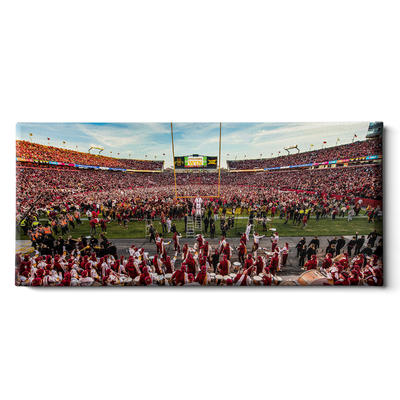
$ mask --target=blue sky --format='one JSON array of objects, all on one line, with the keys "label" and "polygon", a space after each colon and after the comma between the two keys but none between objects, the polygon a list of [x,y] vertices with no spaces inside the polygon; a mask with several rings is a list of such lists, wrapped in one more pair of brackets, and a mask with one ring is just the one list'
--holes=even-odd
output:
[{"label": "blue sky", "polygon": [[[170,123],[19,123],[16,129],[16,139],[30,140],[29,132],[33,134],[32,141],[39,144],[47,145],[50,137],[50,145],[62,148],[65,140],[65,149],[76,150],[77,145],[79,151],[87,152],[91,145],[95,145],[104,147],[103,155],[121,158],[133,158],[140,159],[165,160],[165,167],[172,167],[172,152]],[[222,137],[221,166],[225,168],[227,159],[242,159],[259,158],[261,153],[263,158],[267,158],[278,155],[279,150],[282,155],[288,153],[282,148],[297,145],[301,152],[309,151],[311,145],[313,150],[322,148],[323,140],[327,142],[324,147],[335,146],[338,137],[341,144],[351,143],[354,133],[358,137],[354,140],[364,140],[368,130],[369,122],[321,123],[313,123],[222,123]],[[219,123],[173,123],[175,156],[181,156],[195,154],[218,156],[219,150]],[[96,155],[99,150],[92,150]]]}]

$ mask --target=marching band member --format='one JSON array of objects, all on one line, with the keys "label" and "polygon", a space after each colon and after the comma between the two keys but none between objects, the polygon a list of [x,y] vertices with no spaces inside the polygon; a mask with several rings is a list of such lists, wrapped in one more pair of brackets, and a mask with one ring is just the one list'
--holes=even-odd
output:
[{"label": "marching band member", "polygon": [[174,243],[174,251],[180,253],[181,253],[179,241],[179,238],[183,237],[180,234],[179,236],[177,232],[175,232],[173,237]]},{"label": "marching band member", "polygon": [[226,241],[224,236],[222,236],[221,240],[219,242],[219,254],[221,254],[226,244]]},{"label": "marching band member", "polygon": [[275,275],[276,271],[277,272],[279,264],[279,260],[278,253],[274,253],[274,254],[271,258],[269,267],[268,267],[271,273],[271,274]]},{"label": "marching band member", "polygon": [[247,242],[248,240],[249,242],[249,237],[252,226],[250,223],[248,223],[246,229],[245,233],[246,239],[245,245]]},{"label": "marching band member", "polygon": [[92,277],[88,276],[88,274],[87,270],[84,270],[82,273],[81,277],[79,280],[80,286],[92,286],[94,282],[94,280]]},{"label": "marching band member", "polygon": [[251,278],[248,276],[250,275],[249,271],[245,269],[242,273],[237,274],[237,275],[234,280],[235,285],[238,286],[250,286],[251,284]]},{"label": "marching band member", "polygon": [[226,256],[229,261],[230,259],[230,258],[232,255],[232,250],[233,250],[229,245],[229,243],[226,243],[224,247],[222,253]]},{"label": "marching band member", "polygon": [[282,266],[285,266],[287,261],[289,245],[290,244],[286,243],[285,244],[281,251],[280,251],[282,259]]},{"label": "marching band member", "polygon": [[136,262],[136,266],[133,260],[133,257],[131,260],[131,257],[128,261],[128,262],[125,267],[126,272],[130,278],[134,280],[134,279],[141,274]]},{"label": "marching band member", "polygon": [[243,234],[240,239],[240,243],[241,243],[243,242],[245,246],[247,242],[247,238],[246,233],[243,233]]},{"label": "marching band member", "polygon": [[161,238],[159,234],[157,232],[156,237],[156,245],[157,253],[158,253],[162,254],[161,249]]},{"label": "marching band member", "polygon": [[255,274],[258,275],[261,273],[262,273],[264,267],[264,263],[261,256],[259,256],[258,255],[257,260],[254,265],[255,265],[256,270]]},{"label": "marching band member", "polygon": [[171,261],[169,256],[167,256],[165,260],[163,262],[165,269],[165,273],[168,274],[173,274],[174,270],[175,259],[174,259]]},{"label": "marching band member", "polygon": [[185,243],[182,250],[182,261],[185,261],[189,253],[189,247],[187,243]]},{"label": "marching band member", "polygon": [[196,283],[197,281],[200,285],[205,286],[210,283],[210,276],[207,272],[207,268],[206,266],[202,266],[201,268],[201,272],[198,273],[197,276],[195,280]]},{"label": "marching band member", "polygon": [[30,278],[29,273],[28,271],[23,271],[23,273],[18,276],[17,283],[18,284],[21,286],[31,286],[32,280],[34,279]]},{"label": "marching band member", "polygon": [[317,269],[318,261],[317,262],[317,257],[316,255],[312,255],[311,260],[307,261],[305,264],[304,269],[308,270],[306,271],[313,269]]},{"label": "marching band member", "polygon": [[254,252],[256,252],[259,246],[259,240],[265,236],[266,235],[260,236],[259,236],[257,232],[255,232],[253,233],[254,241],[254,248],[253,246]]},{"label": "marching band member", "polygon": [[209,263],[211,262],[211,256],[210,258],[211,250],[211,246],[209,246],[208,241],[205,241],[205,242],[201,249],[200,248],[202,256],[206,256]]},{"label": "marching band member", "polygon": [[252,254],[250,252],[247,256],[247,259],[245,261],[245,267],[244,265],[245,270],[247,270],[250,276],[253,271],[253,265],[254,263],[252,258]]},{"label": "marching band member", "polygon": [[147,286],[146,279],[146,278],[150,277],[148,278],[152,279],[148,271],[148,268],[146,267],[144,267],[142,273],[141,273],[139,281],[140,285],[145,286]]},{"label": "marching band member", "polygon": [[173,285],[176,286],[181,286],[188,282],[187,278],[186,267],[185,265],[182,265],[181,270],[176,270],[173,274],[171,280]]},{"label": "marching band member", "polygon": [[224,259],[220,262],[219,267],[219,273],[224,276],[227,275],[229,275],[230,267],[231,264],[229,260],[228,260],[226,255],[224,253],[223,258]]},{"label": "marching band member", "polygon": [[189,273],[188,276],[188,282],[183,284],[185,285],[183,286],[200,286],[200,282],[199,284],[198,282],[194,280],[194,275],[191,273]]},{"label": "marching band member", "polygon": [[[159,259],[157,255],[155,255],[152,262],[154,271],[156,273],[159,275],[164,275],[164,272],[162,268],[163,262]],[[167,256],[166,262],[168,259],[169,265],[171,265],[169,256]],[[170,269],[172,272],[172,265]],[[169,273],[173,273],[171,272],[166,272]]]},{"label": "marching band member", "polygon": [[238,249],[238,261],[243,264],[245,260],[244,259],[245,255],[247,254],[247,250],[245,244],[245,243],[242,238],[239,246]]},{"label": "marching band member", "polygon": [[264,270],[265,274],[263,275],[262,280],[263,286],[271,286],[272,284],[272,275],[268,267],[265,267]]},{"label": "marching band member", "polygon": [[332,257],[331,253],[327,253],[323,262],[322,261],[321,271],[327,273],[328,269],[332,266]]},{"label": "marching band member", "polygon": [[202,235],[200,234],[199,234],[196,240],[198,244],[198,249],[200,250],[204,243],[204,239]]},{"label": "marching band member", "polygon": [[161,238],[160,243],[160,251],[163,258],[165,259],[167,256],[166,248],[163,238]]},{"label": "marching band member", "polygon": [[271,237],[272,245],[271,252],[274,252],[275,248],[278,244],[279,238],[278,232],[275,232],[273,236]]}]

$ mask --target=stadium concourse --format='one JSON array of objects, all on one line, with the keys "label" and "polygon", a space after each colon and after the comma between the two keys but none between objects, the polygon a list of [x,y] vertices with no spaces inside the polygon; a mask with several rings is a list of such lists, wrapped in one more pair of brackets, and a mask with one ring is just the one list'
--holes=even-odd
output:
[{"label": "stadium concourse", "polygon": [[[378,231],[371,229],[368,235],[316,238],[280,237],[275,233],[254,232],[254,218],[265,222],[275,216],[306,228],[309,218],[334,218],[346,215],[348,220],[365,210],[365,224],[382,218],[382,146],[380,138],[316,151],[267,159],[228,161],[228,171],[220,174],[220,197],[202,199],[200,214],[211,226],[220,221],[221,236],[215,238],[215,233],[199,235],[195,238],[180,237],[174,230],[174,223],[196,213],[193,199],[178,196],[212,196],[217,193],[218,173],[179,173],[176,180],[178,199],[175,195],[175,175],[163,169],[163,161],[124,160],[70,151],[17,140],[17,173],[16,218],[18,235],[28,235],[32,246],[16,252],[16,284],[25,286],[194,285],[268,286],[281,284],[362,285],[381,286],[383,282],[383,242]],[[98,234],[96,228],[105,233],[108,222],[115,221],[124,226],[130,221],[150,221],[161,220],[164,232],[174,232],[174,238],[169,242],[150,227],[150,238],[108,240],[105,234]],[[249,218],[247,227],[238,238],[225,238],[230,227],[226,209],[239,211]],[[75,226],[83,223],[83,217],[89,220],[92,237],[72,235]]]}]

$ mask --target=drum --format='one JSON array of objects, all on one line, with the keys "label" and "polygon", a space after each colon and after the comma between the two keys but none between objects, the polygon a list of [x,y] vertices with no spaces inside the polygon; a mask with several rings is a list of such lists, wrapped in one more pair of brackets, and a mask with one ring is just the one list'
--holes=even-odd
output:
[{"label": "drum", "polygon": [[157,280],[157,285],[162,286],[166,285],[165,284],[165,279],[164,275],[158,275]]},{"label": "drum", "polygon": [[140,281],[140,276],[136,276],[138,277],[135,277],[133,284],[135,286],[140,286],[139,279]]},{"label": "drum", "polygon": [[234,262],[233,264],[233,268],[235,272],[238,272],[240,270],[241,266],[242,266],[240,262]]},{"label": "drum", "polygon": [[263,272],[262,272],[258,275],[261,277],[262,277],[266,274]]},{"label": "drum", "polygon": [[220,285],[221,284],[223,280],[223,276],[219,274],[215,276],[215,280],[217,285]]},{"label": "drum", "polygon": [[129,278],[125,279],[124,284],[124,286],[131,286],[133,285],[133,281],[132,278],[128,277]]},{"label": "drum", "polygon": [[326,276],[317,270],[316,269],[312,269],[301,274],[297,280],[297,284],[298,283],[303,286],[309,286],[307,285],[316,286],[321,286],[325,283],[329,282]]},{"label": "drum", "polygon": [[150,256],[149,258],[148,256],[148,260],[152,263],[154,258],[154,256]]},{"label": "drum", "polygon": [[168,273],[170,274],[165,274],[165,278],[171,286],[172,282],[172,274]]},{"label": "drum", "polygon": [[233,282],[236,277],[238,275],[235,273],[230,273],[232,274],[229,274],[231,279],[232,279]]},{"label": "drum", "polygon": [[257,286],[261,286],[262,279],[263,278],[257,275],[255,275],[252,279],[253,285]]},{"label": "drum", "polygon": [[210,283],[215,284],[216,276],[216,274],[214,273],[210,273]]},{"label": "drum", "polygon": [[297,286],[296,282],[294,281],[283,281],[285,282],[281,283],[281,286]]},{"label": "drum", "polygon": [[228,280],[228,279],[232,279],[230,275],[225,275],[223,278],[226,285]]},{"label": "drum", "polygon": [[[144,252],[145,258],[148,259],[149,259],[149,253],[148,252]],[[153,256],[153,258],[154,258],[154,257]]]},{"label": "drum", "polygon": [[282,278],[278,276],[273,276],[273,278],[274,282],[273,280],[274,285],[280,285],[282,282]]}]

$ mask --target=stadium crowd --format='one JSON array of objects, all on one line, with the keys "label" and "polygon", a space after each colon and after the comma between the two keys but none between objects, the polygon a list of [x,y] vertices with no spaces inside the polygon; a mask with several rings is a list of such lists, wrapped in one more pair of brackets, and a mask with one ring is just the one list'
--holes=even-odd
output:
[{"label": "stadium crowd", "polygon": [[162,170],[164,161],[143,160],[121,159],[80,152],[48,146],[41,145],[27,141],[16,140],[16,157],[20,158],[47,161],[52,161],[75,164],[125,169],[146,170]]},{"label": "stadium crowd", "polygon": [[[165,203],[171,201],[175,194],[173,174],[129,173],[114,171],[22,167],[17,169],[17,178],[16,209],[17,215],[24,214],[40,193],[46,193],[48,203],[63,206],[70,204],[92,203],[101,204],[107,201],[131,203],[133,198],[136,203],[150,199],[149,204],[156,198]],[[291,190],[305,190],[329,199],[331,193],[355,197],[382,199],[382,167],[378,166],[314,170],[286,171],[245,174],[221,173],[221,195],[218,201],[222,204],[233,204],[239,206],[244,203],[254,206],[262,203],[275,192]],[[189,183],[185,176],[190,174],[177,174],[178,193],[180,196],[198,194],[202,196],[216,194],[217,174],[200,174]],[[50,204],[41,200],[36,208],[43,208]],[[292,196],[287,193],[281,196]]]},{"label": "stadium crowd", "polygon": [[287,155],[282,155],[278,157],[267,159],[259,158],[261,159],[229,160],[227,161],[228,167],[233,170],[242,170],[255,169],[272,168],[276,167],[298,165],[344,159],[363,157],[382,154],[382,139],[373,139],[375,140],[359,141],[354,143],[317,150]]}]

